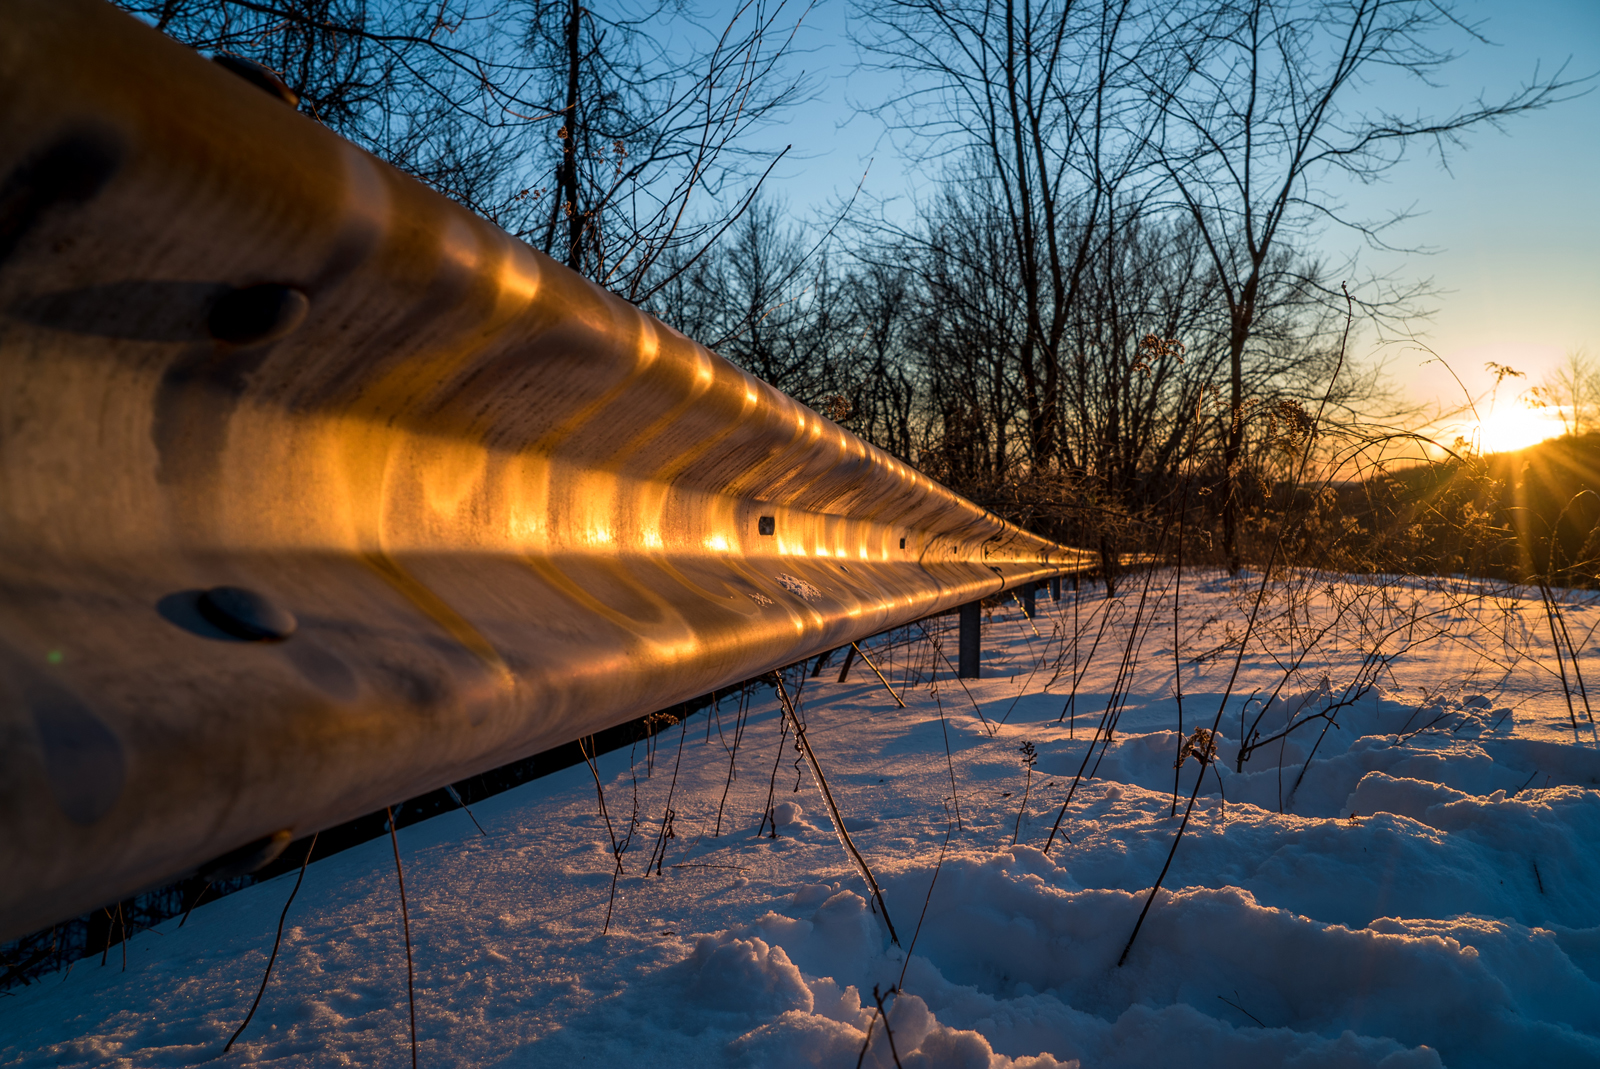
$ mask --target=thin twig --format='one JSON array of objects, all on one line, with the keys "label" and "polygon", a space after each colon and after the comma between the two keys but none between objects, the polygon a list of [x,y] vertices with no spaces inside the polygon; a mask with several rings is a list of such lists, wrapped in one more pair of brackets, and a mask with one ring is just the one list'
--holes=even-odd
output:
[{"label": "thin twig", "polygon": [[933,649],[944,662],[951,673],[966,694],[985,727],[986,733],[992,736],[997,729],[992,726],[983,713],[981,708],[960,676],[959,672],[944,653],[938,641],[918,620],[918,625],[929,638],[933,645]]},{"label": "thin twig", "polygon": [[1015,823],[1012,845],[1016,845],[1020,834],[1020,824],[1026,812],[1029,794],[1031,789],[1031,777],[1036,758],[1035,749],[1031,741],[1024,740],[1020,751],[1023,755],[1026,770],[1024,794]]},{"label": "thin twig", "polygon": [[929,908],[932,894],[941,870],[953,829],[949,810],[947,806],[947,829],[919,919],[908,947],[900,976],[896,988],[903,990],[905,976],[922,926]]},{"label": "thin twig", "polygon": [[[580,736],[578,744],[582,755],[592,775],[597,791],[598,808],[611,840],[614,855],[620,858],[618,843],[605,801],[604,794],[598,772],[594,754],[584,747],[584,739]],[[596,744],[591,734],[589,741],[591,750]]]},{"label": "thin twig", "polygon": [[315,847],[318,833],[314,833],[306,851],[295,882],[281,912],[273,945],[261,983],[251,1007],[244,1020],[225,1045],[223,1054],[228,1054],[232,1046],[249,1024],[260,1003],[271,975],[280,944],[287,914],[301,886],[308,865]]},{"label": "thin twig", "polygon": [[865,1056],[870,1046],[873,1031],[877,1022],[879,1014],[879,1010],[875,1010],[873,1016],[869,1021],[868,1029],[866,1031],[862,1048],[858,1056],[858,1060],[856,1069],[862,1069]]},{"label": "thin twig", "polygon": [[[1248,1017],[1259,1026],[1265,1028],[1265,1024],[1238,1003],[1227,999],[1219,994],[1218,999],[1223,1001],[1228,1005],[1236,1009]],[[1239,997],[1236,989],[1235,998]]]},{"label": "thin twig", "polygon": [[386,807],[389,829],[396,867],[398,885],[400,896],[408,975],[408,1005],[410,1021],[411,1049],[413,1069],[417,1066],[417,1040],[415,1014],[414,983],[414,969],[411,940],[409,932],[409,918],[403,878],[403,870],[400,857],[392,808]]},{"label": "thin twig", "polygon": [[748,688],[741,688],[740,704],[736,712],[736,720],[733,745],[730,749],[730,762],[724,790],[718,807],[714,837],[720,836],[720,827],[728,794],[736,774],[735,764],[739,747],[748,717]]},{"label": "thin twig", "polygon": [[[776,773],[781,762],[787,737],[788,719],[780,708],[780,736],[772,774],[769,780],[769,792],[762,821],[758,828],[756,838],[760,837],[769,819],[772,824],[771,838],[777,838],[777,827],[775,815],[773,811],[774,803]],[[775,673],[774,678],[778,678]]]},{"label": "thin twig", "polygon": [[859,647],[856,643],[851,642],[852,648],[876,675],[885,688],[895,700],[900,708],[906,708],[905,703],[890,685],[876,666]]},{"label": "thin twig", "polygon": [[932,665],[933,673],[930,689],[935,700],[941,726],[942,737],[947,758],[947,768],[951,785],[957,827],[963,829],[959,806],[959,794],[953,768],[953,757],[948,736],[947,721],[942,709],[942,699],[939,692],[936,675],[937,667]]},{"label": "thin twig", "polygon": [[446,784],[445,789],[447,793],[456,804],[468,815],[481,835],[486,837],[487,833],[462,798],[455,786],[451,784]]},{"label": "thin twig", "polygon": [[200,891],[191,901],[185,910],[178,926],[180,929],[185,925],[190,914],[203,898],[205,894],[209,891],[214,881],[208,879]]},{"label": "thin twig", "polygon": [[[625,847],[617,841],[605,801],[595,759],[591,752],[585,749],[581,736],[578,742],[580,753],[584,758],[591,772],[596,786],[599,809],[611,839],[614,862],[611,880],[606,915],[603,923],[602,936],[608,934],[610,920],[613,914],[616,893],[619,877],[623,874],[622,857]],[[589,739],[591,750],[596,746],[592,734]]]},{"label": "thin twig", "polygon": [[[675,791],[676,782],[681,764],[683,746],[687,728],[687,711],[685,713],[673,775],[669,788],[669,794],[664,809],[663,821],[656,845],[653,850],[652,858],[657,875],[661,875],[661,867],[665,857],[667,841],[674,836],[673,823],[675,812],[671,807]],[[649,876],[651,865],[647,862],[644,875]]]},{"label": "thin twig", "polygon": [[862,876],[867,887],[871,891],[883,918],[891,940],[896,946],[900,945],[879,885],[865,859],[851,839],[840,811],[832,795],[815,754],[806,736],[806,730],[796,715],[780,676],[777,676],[777,687],[783,710],[792,722],[796,733],[796,745],[802,752],[811,770],[842,845]]},{"label": "thin twig", "polygon": [[887,993],[880,994],[878,987],[875,983],[873,991],[874,998],[883,1023],[884,1030],[890,1046],[892,1058],[897,1069],[901,1069],[901,1063],[896,1048],[887,1012],[883,1007],[883,1002],[885,997],[898,994],[897,988],[891,987]]}]

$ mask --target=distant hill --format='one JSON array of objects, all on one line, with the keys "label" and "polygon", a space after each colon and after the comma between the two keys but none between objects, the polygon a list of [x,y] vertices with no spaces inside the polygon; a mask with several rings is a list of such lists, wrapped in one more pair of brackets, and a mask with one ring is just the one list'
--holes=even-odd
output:
[{"label": "distant hill", "polygon": [[1368,481],[1343,487],[1340,496],[1347,512],[1360,518],[1370,535],[1375,565],[1445,573],[1463,572],[1520,580],[1542,575],[1555,585],[1593,586],[1600,575],[1600,432],[1552,439],[1521,450],[1397,470]]}]

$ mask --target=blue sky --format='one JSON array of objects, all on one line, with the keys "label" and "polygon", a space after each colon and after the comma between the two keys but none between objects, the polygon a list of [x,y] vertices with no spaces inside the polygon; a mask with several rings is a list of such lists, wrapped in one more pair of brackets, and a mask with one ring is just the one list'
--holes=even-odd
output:
[{"label": "blue sky", "polygon": [[[1583,348],[1600,360],[1600,90],[1550,109],[1510,120],[1502,132],[1487,128],[1468,135],[1466,149],[1454,152],[1447,172],[1432,153],[1418,152],[1376,185],[1339,191],[1352,214],[1374,218],[1396,209],[1414,208],[1417,216],[1389,233],[1390,243],[1432,253],[1361,253],[1364,264],[1404,280],[1432,279],[1440,291],[1433,320],[1417,324],[1418,340],[1446,359],[1474,393],[1493,385],[1484,363],[1492,360],[1527,372],[1531,386],[1568,350]],[[808,16],[796,41],[805,52],[796,59],[814,81],[818,92],[777,134],[795,145],[771,188],[799,215],[820,211],[852,191],[871,161],[864,191],[869,197],[906,200],[927,189],[930,174],[911,163],[877,119],[860,111],[896,91],[898,77],[859,69],[847,32],[852,16],[844,0],[823,0]],[[1460,0],[1455,10],[1495,42],[1491,48],[1458,38],[1464,57],[1445,70],[1440,90],[1385,87],[1389,109],[1446,112],[1483,92],[1492,97],[1512,89],[1540,64],[1547,71],[1571,58],[1570,74],[1600,72],[1600,0]],[[1386,359],[1393,382],[1417,402],[1452,407],[1461,401],[1461,390],[1442,366],[1423,366],[1429,355],[1402,344],[1379,351],[1368,334],[1361,353]],[[1357,235],[1333,230],[1322,238],[1329,261],[1340,262],[1361,244]]]}]

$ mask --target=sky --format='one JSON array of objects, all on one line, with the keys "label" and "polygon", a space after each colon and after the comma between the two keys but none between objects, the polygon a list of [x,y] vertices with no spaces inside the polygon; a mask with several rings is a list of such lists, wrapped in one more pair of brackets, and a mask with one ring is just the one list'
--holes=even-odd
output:
[{"label": "sky", "polygon": [[[1417,152],[1373,186],[1335,190],[1353,216],[1373,218],[1409,208],[1415,216],[1387,233],[1390,244],[1406,251],[1380,252],[1364,248],[1358,235],[1335,229],[1322,235],[1322,250],[1329,262],[1341,263],[1358,250],[1362,266],[1403,282],[1430,280],[1437,291],[1431,320],[1415,323],[1415,341],[1379,346],[1369,331],[1357,355],[1383,361],[1399,400],[1435,413],[1459,409],[1468,395],[1482,401],[1478,412],[1487,415],[1495,382],[1486,362],[1509,365],[1527,376],[1509,379],[1492,399],[1497,418],[1487,438],[1539,434],[1539,417],[1518,400],[1570,351],[1585,350],[1600,363],[1600,100],[1599,91],[1471,134],[1443,168],[1434,152]],[[905,204],[931,187],[932,174],[909,158],[869,109],[896,91],[899,77],[862,69],[848,35],[855,18],[846,0],[823,0],[807,14],[796,39],[799,65],[812,80],[816,95],[780,131],[794,146],[770,187],[798,215],[823,214],[862,184],[863,199]],[[1508,93],[1539,69],[1546,73],[1570,60],[1569,76],[1600,72],[1600,0],[1459,0],[1454,10],[1489,38],[1491,46],[1457,37],[1461,58],[1445,70],[1436,89],[1384,85],[1382,104],[1393,110],[1444,113],[1477,97]],[[1469,429],[1458,422],[1439,432]]]}]

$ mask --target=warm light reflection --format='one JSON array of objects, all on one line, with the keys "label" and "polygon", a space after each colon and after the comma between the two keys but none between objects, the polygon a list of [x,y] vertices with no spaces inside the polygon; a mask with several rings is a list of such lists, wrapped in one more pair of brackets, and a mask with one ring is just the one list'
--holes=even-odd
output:
[{"label": "warm light reflection", "polygon": [[542,526],[536,518],[521,515],[512,517],[511,526],[512,535],[515,540],[525,542],[535,541],[542,537]]},{"label": "warm light reflection", "polygon": [[500,266],[497,281],[502,291],[523,306],[531,302],[539,290],[538,264],[520,251],[526,248],[518,242],[512,253]]},{"label": "warm light reflection", "polygon": [[592,528],[586,531],[586,539],[590,542],[596,544],[609,544],[613,542],[614,538],[612,531],[606,528]]},{"label": "warm light reflection", "polygon": [[718,534],[707,539],[704,544],[709,549],[719,552],[725,552],[729,550],[729,545],[725,537]]},{"label": "warm light reflection", "polygon": [[458,218],[451,216],[445,220],[442,238],[439,248],[443,257],[453,262],[460,271],[467,273],[475,271],[480,265],[481,253],[478,235]]}]

